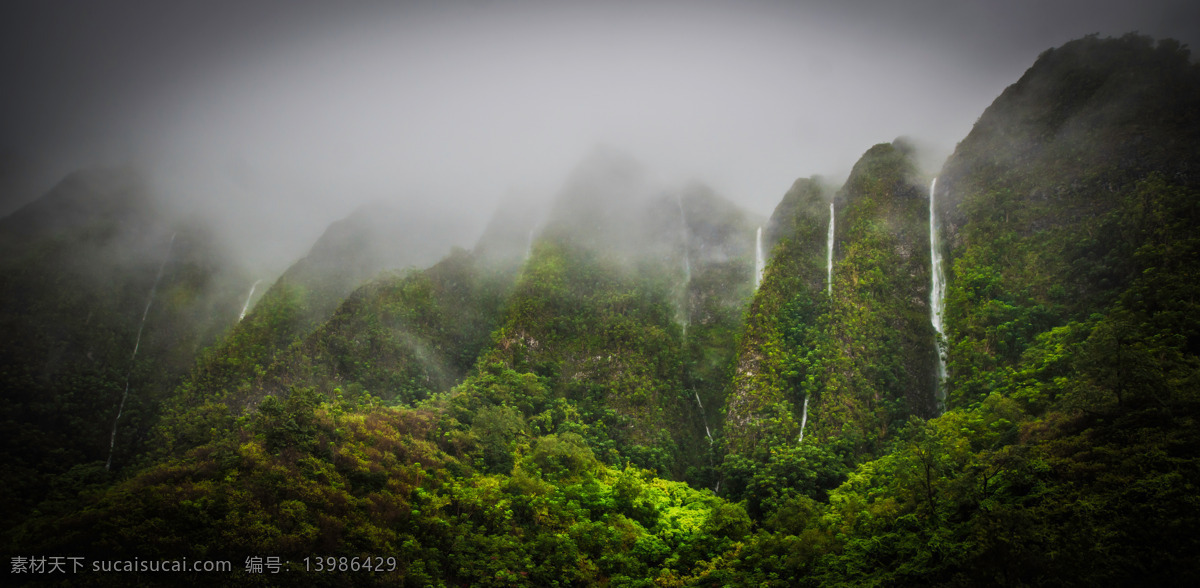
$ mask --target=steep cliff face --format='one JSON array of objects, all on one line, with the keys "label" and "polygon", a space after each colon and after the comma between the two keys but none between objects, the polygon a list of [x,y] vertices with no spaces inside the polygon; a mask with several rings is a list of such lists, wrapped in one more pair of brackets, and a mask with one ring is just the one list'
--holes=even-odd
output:
[{"label": "steep cliff face", "polygon": [[[1047,52],[989,108],[943,169],[937,184],[937,212],[948,240],[942,245],[950,260],[945,314],[950,357],[949,410],[936,420],[911,422],[889,454],[865,465],[831,496],[830,504],[869,504],[882,515],[853,534],[842,553],[810,568],[813,583],[889,584],[1191,584],[1197,582],[1197,516],[1189,480],[1200,471],[1194,422],[1200,412],[1197,379],[1200,369],[1200,237],[1200,196],[1196,175],[1200,133],[1200,70],[1177,43],[1130,36],[1119,39],[1086,38]],[[894,571],[845,571],[880,557],[913,562]],[[953,544],[931,545],[930,537],[955,537]],[[853,510],[834,507],[833,523]]]},{"label": "steep cliff face", "polygon": [[[930,179],[917,174],[903,142],[872,146],[837,193],[815,179],[796,181],[766,225],[702,187],[660,191],[625,157],[601,151],[572,175],[532,248],[524,213],[489,229],[475,253],[456,251],[431,268],[386,275],[348,293],[372,241],[340,229],[292,274],[316,281],[265,299],[180,389],[194,395],[160,423],[162,446],[190,451],[165,457],[143,452],[145,468],[113,482],[90,451],[104,428],[86,420],[83,389],[117,393],[112,366],[77,370],[90,345],[127,349],[148,287],[158,299],[145,325],[146,363],[132,372],[136,383],[171,354],[153,349],[194,335],[158,327],[201,312],[208,287],[203,240],[180,229],[169,256],[116,256],[161,245],[172,232],[152,221],[133,240],[122,227],[144,217],[136,197],[71,221],[19,246],[0,273],[5,329],[20,336],[3,350],[4,438],[2,521],[35,513],[0,539],[12,553],[65,553],[119,559],[204,555],[233,561],[264,552],[297,562],[316,552],[398,554],[396,571],[375,569],[368,583],[616,585],[653,577],[661,585],[1200,585],[1200,517],[1194,483],[1200,476],[1200,190],[1197,186],[1199,71],[1178,44],[1128,37],[1117,40],[1084,39],[1047,53],[990,108],[942,171],[936,196],[949,266],[950,406],[936,414],[934,337],[930,319]],[[741,329],[741,309],[754,287],[754,234],[761,225],[772,254]],[[228,321],[242,301],[246,279],[233,303],[214,304]],[[53,405],[29,394],[57,394]]]},{"label": "steep cliff face", "polygon": [[929,317],[930,264],[927,191],[912,162],[912,154],[902,142],[874,146],[860,160],[835,200],[836,215],[833,287],[829,334],[837,354],[830,364],[825,399],[817,409],[817,424],[856,423],[862,437],[855,441],[864,449],[881,450],[884,438],[911,415],[926,417],[935,415],[934,380],[936,372],[934,333]]},{"label": "steep cliff face", "polygon": [[1165,211],[1150,192],[1200,188],[1200,69],[1176,43],[1131,35],[1118,39],[1084,38],[1044,53],[1023,77],[1000,95],[947,162],[938,181],[938,212],[945,226],[949,286],[946,309],[954,403],[974,402],[995,383],[995,371],[1014,364],[1041,332],[1087,316],[1110,304],[1141,272],[1135,254],[1138,242]]},{"label": "steep cliff face", "polygon": [[189,375],[174,391],[165,406],[164,420],[155,433],[158,451],[181,451],[209,440],[209,431],[228,431],[239,412],[264,397],[264,380],[280,354],[318,329],[353,291],[384,270],[426,268],[450,250],[452,233],[449,219],[411,214],[388,204],[377,203],[363,207],[345,219],[333,223],[313,246],[307,256],[292,265],[256,302],[242,320],[237,321],[216,347],[206,350]]},{"label": "steep cliff face", "polygon": [[459,402],[480,408],[494,403],[495,393],[482,389],[480,382],[507,372],[535,377],[545,391],[540,397],[509,401],[533,419],[568,405],[579,421],[555,426],[582,426],[603,460],[618,464],[621,458],[677,476],[704,460],[709,432],[703,406],[720,406],[722,378],[731,350],[731,334],[740,320],[742,304],[750,289],[754,219],[702,186],[693,186],[676,193],[652,187],[633,160],[606,150],[598,150],[580,165],[564,185],[520,275],[491,349],[480,360],[481,371],[456,392]]},{"label": "steep cliff face", "polygon": [[88,472],[108,464],[119,469],[145,449],[145,437],[156,416],[158,405],[193,363],[197,354],[236,319],[239,293],[245,277],[207,231],[166,213],[136,171],[129,169],[100,169],[73,173],[48,193],[0,221],[0,360],[1,420],[5,432],[0,438],[1,475],[7,481],[1,495],[6,521],[26,515],[31,502],[43,499],[53,478],[77,466]]},{"label": "steep cliff face", "polygon": [[[672,471],[678,467],[678,437],[695,437],[697,432],[687,424],[693,415],[681,384],[680,330],[676,321],[676,301],[670,288],[635,278],[623,265],[605,262],[573,244],[548,240],[538,241],[509,302],[507,316],[494,337],[494,347],[481,359],[481,365],[499,364],[518,373],[535,375],[546,387],[550,398],[562,398],[578,408],[585,422],[596,425],[605,434],[596,440],[659,470]],[[531,408],[542,413],[540,404]]]},{"label": "steep cliff face", "polygon": [[255,386],[254,403],[269,394],[285,399],[296,386],[314,388],[322,397],[333,398],[340,394],[352,400],[368,394],[392,405],[411,405],[457,385],[473,366],[501,315],[501,309],[514,277],[512,272],[488,273],[473,255],[459,249],[429,269],[380,278],[356,290],[340,305],[331,318],[297,344],[282,352]]},{"label": "steep cliff face", "polygon": [[510,401],[530,417],[546,412],[558,398],[575,408],[597,448],[611,448],[600,457],[615,462],[619,453],[661,471],[681,470],[679,443],[702,435],[691,422],[698,420],[681,383],[681,332],[678,321],[684,269],[677,211],[674,203],[653,192],[636,162],[609,150],[598,150],[582,163],[564,185],[520,275],[491,348],[479,362],[483,370],[458,391],[459,402],[491,404],[494,395],[477,384],[497,369],[533,376],[546,389],[543,396]]},{"label": "steep cliff face", "polygon": [[823,327],[827,321],[828,299],[826,292],[826,250],[829,219],[828,206],[833,192],[815,179],[798,179],[776,208],[768,224],[767,243],[773,243],[762,281],[749,307],[737,352],[737,361],[725,412],[725,433],[731,452],[748,452],[757,444],[789,443],[798,438],[806,395],[817,393],[825,380],[813,362]]},{"label": "steep cliff face", "polygon": [[828,283],[829,200],[815,180],[799,181],[780,204],[771,222],[770,240],[777,241],[763,284],[751,306],[727,410],[726,423],[731,453],[752,453],[757,444],[795,443],[803,428],[812,443],[835,439],[848,455],[860,457],[882,450],[883,442],[909,415],[932,416],[935,410],[934,385],[936,366],[928,308],[929,276],[928,202],[911,162],[909,149],[900,143],[877,145],[864,154],[835,198],[831,290]]},{"label": "steep cliff face", "polygon": [[716,434],[724,426],[720,414],[728,391],[728,373],[733,359],[747,304],[754,292],[755,233],[761,219],[739,208],[702,185],[693,185],[679,192],[678,203],[683,224],[688,281],[683,285],[684,347],[683,385],[695,398],[702,417],[706,438]]}]

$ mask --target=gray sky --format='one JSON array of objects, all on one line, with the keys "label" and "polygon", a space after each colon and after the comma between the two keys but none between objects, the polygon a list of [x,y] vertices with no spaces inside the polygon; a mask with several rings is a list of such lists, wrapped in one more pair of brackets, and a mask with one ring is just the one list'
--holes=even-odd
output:
[{"label": "gray sky", "polygon": [[514,191],[540,196],[554,192],[573,165],[598,143],[626,151],[672,185],[696,178],[757,213],[768,214],[796,177],[818,174],[840,178],[869,146],[905,135],[929,151],[928,171],[933,173],[990,102],[1045,50],[1089,33],[1115,36],[1131,31],[1197,44],[1200,9],[1195,2],[974,1],[656,2],[554,2],[548,1],[390,2],[218,1],[6,1],[0,11],[0,157],[39,164],[41,185],[80,167],[133,162],[151,171],[165,195],[220,220],[231,241],[262,259],[299,256],[329,223],[368,199],[390,199],[436,209],[461,207],[472,213],[461,243],[468,247],[500,198]]}]

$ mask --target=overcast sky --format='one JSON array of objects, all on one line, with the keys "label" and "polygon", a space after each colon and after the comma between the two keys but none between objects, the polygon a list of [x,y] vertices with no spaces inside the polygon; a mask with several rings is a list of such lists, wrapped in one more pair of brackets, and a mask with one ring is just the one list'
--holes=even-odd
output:
[{"label": "overcast sky", "polygon": [[479,226],[505,193],[551,194],[571,168],[597,143],[627,151],[669,184],[698,179],[757,213],[768,214],[796,177],[818,174],[840,179],[867,147],[905,135],[928,151],[927,171],[933,173],[986,107],[1046,49],[1089,33],[1118,36],[1133,30],[1196,45],[1200,3],[1192,1],[1019,1],[609,2],[494,1],[490,2],[108,1],[5,1],[0,14],[0,153],[9,167],[35,161],[43,188],[71,169],[132,162],[151,172],[164,195],[212,214],[236,241],[264,255],[300,255],[327,224],[366,200],[384,198],[436,207],[464,206]]}]

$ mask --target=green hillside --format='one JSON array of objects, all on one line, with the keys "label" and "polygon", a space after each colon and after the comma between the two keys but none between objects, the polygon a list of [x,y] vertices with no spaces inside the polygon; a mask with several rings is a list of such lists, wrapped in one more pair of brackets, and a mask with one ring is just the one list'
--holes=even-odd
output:
[{"label": "green hillside", "polygon": [[[5,514],[0,550],[14,554],[76,554],[98,560],[218,559],[233,562],[233,572],[92,574],[80,581],[93,584],[548,586],[1192,586],[1200,582],[1200,165],[1200,70],[1180,44],[1132,35],[1117,39],[1084,38],[1046,52],[985,111],[933,180],[904,139],[868,148],[840,188],[815,177],[795,181],[766,221],[700,184],[665,188],[628,155],[597,148],[568,176],[544,216],[515,200],[504,203],[474,250],[424,257],[431,234],[389,234],[387,215],[363,213],[335,226],[236,323],[249,281],[216,253],[202,231],[163,224],[137,191],[108,190],[110,197],[57,216],[46,202],[71,202],[81,176],[0,225],[0,237],[14,243],[0,274],[4,329],[22,343],[3,345]],[[931,298],[935,251],[944,259],[946,375],[940,375]],[[104,473],[108,434],[126,377],[138,393],[119,436],[118,467]],[[250,556],[280,558],[281,576],[243,571]],[[136,363],[129,361],[148,294],[155,292]],[[131,256],[176,234],[167,256]],[[756,285],[756,234],[761,227],[766,260]]]},{"label": "green hillside", "polygon": [[0,385],[5,401],[0,404],[1,511],[4,521],[15,522],[32,513],[39,501],[71,494],[80,480],[104,480],[106,470],[124,467],[147,449],[147,436],[162,403],[192,364],[199,349],[212,343],[236,317],[240,285],[245,277],[204,228],[174,219],[160,208],[139,174],[129,168],[74,172],[47,194],[0,221],[0,326]]},{"label": "green hillside", "polygon": [[[762,518],[764,525],[727,574],[711,574],[720,581],[762,585],[1192,585],[1200,564],[1195,486],[1200,445],[1196,436],[1197,362],[1195,297],[1197,197],[1194,175],[1198,71],[1178,45],[1132,36],[1115,40],[1083,39],[1044,54],[1022,79],[999,97],[947,163],[937,184],[938,213],[946,228],[950,263],[946,321],[950,354],[949,411],[934,420],[910,419],[879,458],[859,465],[825,502],[815,502],[792,485]],[[781,468],[756,476],[764,487]]]},{"label": "green hillside", "polygon": [[227,431],[245,407],[263,398],[268,374],[275,373],[273,382],[284,369],[271,367],[279,361],[303,361],[294,356],[285,359],[279,355],[309,336],[329,320],[348,295],[386,269],[408,269],[429,266],[449,248],[449,236],[439,220],[412,216],[385,204],[371,204],[357,210],[348,217],[332,224],[304,257],[287,269],[219,343],[203,352],[188,377],[173,392],[164,409],[162,424],[155,429],[155,446],[158,453],[183,451],[211,439],[214,432]]}]

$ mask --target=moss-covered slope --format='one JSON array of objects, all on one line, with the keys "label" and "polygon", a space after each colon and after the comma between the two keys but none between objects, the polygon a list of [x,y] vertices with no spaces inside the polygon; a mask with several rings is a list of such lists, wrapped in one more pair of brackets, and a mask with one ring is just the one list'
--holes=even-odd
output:
[{"label": "moss-covered slope", "polygon": [[1200,567],[1200,520],[1194,480],[1200,467],[1195,421],[1200,414],[1200,311],[1200,242],[1194,228],[1200,224],[1200,191],[1196,187],[1198,70],[1178,44],[1131,36],[1119,39],[1086,38],[1047,53],[989,109],[943,170],[937,196],[953,259],[948,290],[948,337],[951,351],[950,408],[932,420],[910,419],[883,456],[858,466],[824,504],[812,502],[811,481],[823,462],[802,451],[788,451],[744,475],[750,505],[760,504],[764,523],[776,531],[761,534],[742,550],[728,577],[746,585],[1193,585]]},{"label": "moss-covered slope", "polygon": [[772,222],[771,238],[778,241],[750,311],[742,341],[726,419],[730,453],[751,454],[799,438],[802,423],[811,443],[835,442],[852,456],[872,455],[882,449],[888,434],[911,415],[931,416],[935,410],[934,394],[935,362],[934,337],[928,314],[929,270],[928,205],[905,146],[899,143],[877,145],[863,155],[835,199],[835,225],[831,296],[827,276],[829,200],[815,180],[799,180],[781,203]]},{"label": "moss-covered slope", "polygon": [[752,453],[756,445],[770,446],[798,438],[805,394],[816,394],[825,378],[817,379],[819,368],[810,362],[819,343],[820,323],[827,320],[828,298],[826,294],[826,239],[829,221],[828,204],[832,194],[815,179],[800,179],[794,184],[777,207],[770,220],[767,241],[775,243],[765,269],[763,279],[749,307],[740,341],[731,392],[727,400],[724,428],[730,451],[736,453]]},{"label": "moss-covered slope", "polygon": [[376,202],[331,225],[306,256],[287,270],[255,303],[252,309],[213,347],[205,351],[187,379],[172,393],[163,424],[158,429],[156,446],[162,451],[183,450],[210,439],[209,429],[224,429],[245,407],[263,397],[264,381],[280,354],[309,335],[328,320],[349,294],[385,269],[421,267],[431,264],[449,250],[452,233],[439,220],[411,215],[389,205]]},{"label": "moss-covered slope", "polygon": [[878,451],[889,433],[912,414],[928,418],[936,413],[935,385],[936,361],[933,330],[929,312],[930,265],[927,192],[912,163],[912,152],[901,142],[874,146],[861,158],[835,200],[836,214],[832,303],[829,333],[837,353],[827,366],[829,377],[822,400],[816,406],[816,430],[832,436],[847,432],[846,423],[859,430],[850,434],[862,450]]},{"label": "moss-covered slope", "polygon": [[0,221],[0,353],[0,480],[0,519],[13,522],[29,514],[36,503],[57,491],[52,487],[72,485],[68,478],[102,475],[107,466],[117,471],[145,448],[146,434],[157,417],[159,405],[186,372],[203,346],[208,345],[236,318],[240,284],[246,279],[205,230],[170,216],[133,169],[86,170],[68,176],[50,192]]},{"label": "moss-covered slope", "polygon": [[1200,188],[1200,70],[1177,43],[1132,35],[1117,39],[1084,38],[1044,53],[1019,81],[1002,92],[947,162],[938,183],[939,214],[945,225],[949,282],[946,311],[953,404],[976,402],[995,382],[997,375],[1017,363],[1038,335],[1072,320],[1081,320],[1107,305],[1145,269],[1135,252],[1147,236],[1173,221],[1175,203],[1161,202],[1165,190]]},{"label": "moss-covered slope", "polygon": [[261,395],[285,396],[293,386],[313,387],[324,396],[370,394],[392,404],[411,404],[456,385],[474,365],[501,316],[501,306],[511,290],[512,272],[490,273],[478,263],[472,254],[459,250],[427,270],[378,279],[355,291],[319,329],[278,356],[257,386]]}]

